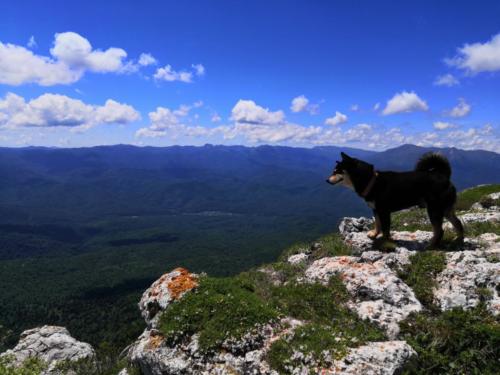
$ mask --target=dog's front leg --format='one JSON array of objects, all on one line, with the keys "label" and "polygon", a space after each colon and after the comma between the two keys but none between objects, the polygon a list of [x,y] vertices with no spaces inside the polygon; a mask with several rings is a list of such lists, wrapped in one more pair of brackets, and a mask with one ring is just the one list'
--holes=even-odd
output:
[{"label": "dog's front leg", "polygon": [[385,211],[381,212],[378,212],[378,214],[382,231],[384,241],[385,240],[390,240],[390,236],[391,218],[390,214],[391,215],[389,211]]},{"label": "dog's front leg", "polygon": [[374,239],[380,234],[381,230],[381,224],[379,216],[376,210],[373,210],[375,221],[375,227],[374,229],[369,231],[367,235],[370,239]]}]

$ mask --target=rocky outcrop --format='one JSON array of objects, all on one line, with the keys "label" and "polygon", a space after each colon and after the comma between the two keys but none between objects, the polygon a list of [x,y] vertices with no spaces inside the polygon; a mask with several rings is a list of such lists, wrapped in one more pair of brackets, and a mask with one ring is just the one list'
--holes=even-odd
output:
[{"label": "rocky outcrop", "polygon": [[278,324],[268,324],[259,328],[257,332],[249,334],[237,341],[228,341],[223,344],[221,350],[213,353],[205,353],[200,350],[198,343],[198,335],[194,335],[186,342],[180,345],[172,346],[166,345],[163,336],[156,330],[146,330],[128,350],[128,359],[133,363],[139,366],[144,375],[179,374],[201,374],[205,375],[216,374],[269,374],[278,375],[269,366],[265,360],[265,356],[272,342],[280,338],[283,334],[288,333],[303,322],[292,319],[284,318]]},{"label": "rocky outcrop", "polygon": [[422,307],[410,287],[397,277],[395,272],[386,265],[384,256],[378,257],[372,252],[369,257],[362,257],[344,256],[323,258],[314,262],[305,272],[305,279],[310,282],[319,281],[326,284],[333,275],[339,274],[347,289],[353,298],[347,305],[356,312],[361,318],[370,320],[377,324],[386,331],[389,337],[395,338],[399,331],[398,323],[407,317],[410,313],[420,311]]},{"label": "rocky outcrop", "polygon": [[198,285],[198,275],[191,273],[183,268],[177,268],[172,271],[163,275],[150,286],[143,294],[139,304],[139,308],[142,315],[149,327],[156,328],[157,323],[160,311],[165,310],[170,303],[181,298],[187,292],[194,288]]},{"label": "rocky outcrop", "polygon": [[[328,368],[316,368],[317,364],[300,350],[294,351],[291,359],[299,363],[298,367],[289,367],[290,373],[299,375],[317,371],[326,374],[374,374],[387,375],[400,372],[405,363],[417,353],[405,342],[399,340],[399,324],[412,313],[422,311],[423,307],[410,287],[398,276],[412,261],[412,256],[425,249],[431,240],[432,233],[427,231],[391,231],[395,246],[392,252],[377,248],[378,244],[367,237],[367,232],[373,225],[372,218],[344,218],[340,224],[339,231],[344,241],[352,250],[353,255],[320,257],[326,253],[319,242],[308,248],[299,249],[285,260],[287,267],[263,266],[260,270],[276,288],[290,283],[287,266],[297,271],[296,281],[304,283],[320,282],[326,285],[333,275],[339,275],[350,296],[346,306],[362,318],[372,321],[386,332],[389,341],[367,343],[350,349],[343,358],[332,360]],[[207,353],[200,350],[198,334],[194,334],[175,345],[168,345],[167,340],[158,329],[158,319],[162,312],[198,285],[199,277],[183,269],[176,269],[157,280],[142,296],[139,306],[148,327],[135,343],[127,349],[127,356],[130,362],[138,366],[145,375],[176,374],[277,374],[266,361],[271,344],[280,338],[293,337],[296,328],[308,323],[284,317],[273,323],[261,325],[237,341],[225,341],[218,349]],[[492,314],[499,315],[500,303],[498,288],[500,280],[500,237],[494,234],[484,234],[476,238],[466,238],[461,247],[445,254],[446,268],[437,276],[434,294],[436,305],[444,310],[456,307],[471,308],[486,298],[488,308]],[[487,203],[488,207],[482,206],[461,214],[463,222],[497,221],[500,214],[498,207]]]},{"label": "rocky outcrop", "polygon": [[65,327],[54,326],[43,326],[38,328],[27,330],[23,332],[17,345],[12,349],[0,355],[5,356],[12,360],[10,363],[15,367],[21,366],[28,358],[36,358],[41,360],[47,364],[47,369],[43,374],[58,374],[57,365],[67,361],[74,362],[83,359],[95,359],[95,353],[93,349],[89,344],[78,341],[71,336]]}]

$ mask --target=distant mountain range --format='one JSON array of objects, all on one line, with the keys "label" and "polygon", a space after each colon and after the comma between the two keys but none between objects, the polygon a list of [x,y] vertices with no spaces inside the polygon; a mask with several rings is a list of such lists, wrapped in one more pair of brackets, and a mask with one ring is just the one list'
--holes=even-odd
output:
[{"label": "distant mountain range", "polygon": [[306,215],[319,212],[340,217],[350,213],[357,214],[365,206],[352,193],[340,188],[333,188],[324,182],[341,150],[375,164],[377,169],[410,170],[420,155],[430,150],[440,151],[448,157],[453,167],[453,181],[459,189],[483,183],[500,182],[500,154],[484,151],[466,151],[453,148],[436,149],[406,145],[381,152],[376,152],[336,147],[297,148],[266,146],[255,147],[206,145],[202,147],[175,146],[162,148],[117,145],[87,148],[64,149],[32,147],[28,148],[0,148],[0,222],[50,220],[85,220],[111,216],[175,213],[191,213],[211,211],[246,214],[277,215]]}]

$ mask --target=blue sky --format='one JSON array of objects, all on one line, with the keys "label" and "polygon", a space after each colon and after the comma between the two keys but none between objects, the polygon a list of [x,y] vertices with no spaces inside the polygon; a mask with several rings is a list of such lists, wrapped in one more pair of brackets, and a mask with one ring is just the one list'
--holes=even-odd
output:
[{"label": "blue sky", "polygon": [[500,2],[420,1],[233,1],[66,2],[51,1],[49,6],[43,2],[7,1],[0,3],[0,146],[39,145],[69,147],[124,143],[143,145],[202,144],[279,144],[306,147],[331,144],[382,150],[405,143],[500,150]]}]

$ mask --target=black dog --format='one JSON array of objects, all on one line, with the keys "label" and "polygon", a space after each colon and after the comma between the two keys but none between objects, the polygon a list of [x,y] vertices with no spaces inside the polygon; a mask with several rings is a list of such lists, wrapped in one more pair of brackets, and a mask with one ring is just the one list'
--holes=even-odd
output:
[{"label": "black dog", "polygon": [[326,181],[332,185],[340,184],[352,189],[365,200],[373,210],[375,219],[375,229],[369,232],[368,236],[374,240],[382,231],[383,238],[390,239],[390,233],[391,213],[397,211],[414,206],[426,207],[429,218],[433,228],[433,236],[429,248],[438,247],[443,235],[442,225],[444,216],[450,221],[458,235],[457,240],[463,242],[464,232],[462,224],[455,214],[456,190],[450,180],[451,174],[451,166],[445,157],[436,153],[428,153],[423,155],[418,162],[414,171],[403,172],[381,171],[375,171],[374,166],[366,162],[350,157],[346,153],[341,153],[342,161],[338,161],[332,174]]}]

